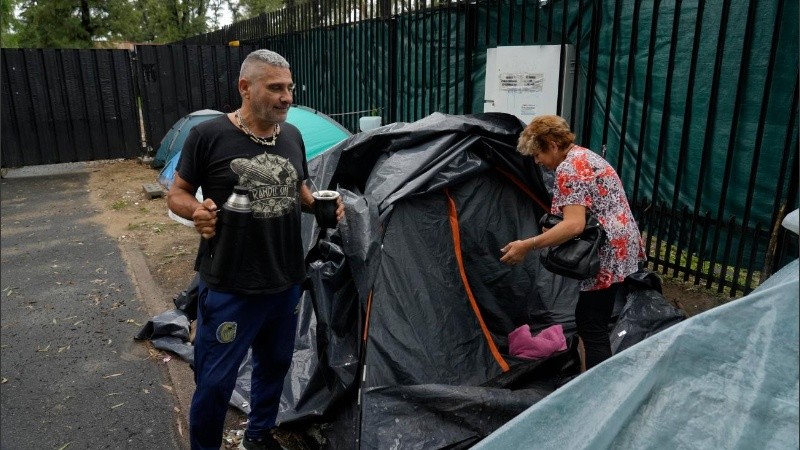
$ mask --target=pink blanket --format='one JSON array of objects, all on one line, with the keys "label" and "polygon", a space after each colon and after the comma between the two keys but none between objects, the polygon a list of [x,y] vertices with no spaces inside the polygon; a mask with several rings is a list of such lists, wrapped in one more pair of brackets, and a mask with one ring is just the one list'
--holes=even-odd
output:
[{"label": "pink blanket", "polygon": [[553,325],[543,330],[535,336],[532,336],[529,325],[525,324],[512,331],[509,335],[509,350],[512,356],[529,359],[540,359],[545,358],[553,354],[567,349],[566,339],[563,333],[563,327],[559,324]]}]

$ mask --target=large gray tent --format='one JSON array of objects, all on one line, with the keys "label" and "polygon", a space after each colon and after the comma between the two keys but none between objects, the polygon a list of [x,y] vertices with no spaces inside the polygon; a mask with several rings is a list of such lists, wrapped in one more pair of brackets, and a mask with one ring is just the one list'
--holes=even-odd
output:
[{"label": "large gray tent", "polygon": [[[492,113],[469,116],[433,115],[414,123],[396,123],[352,136],[308,163],[316,187],[339,189],[346,204],[346,219],[334,230],[319,230],[311,214],[303,217],[303,232],[309,276],[301,303],[293,362],[285,383],[278,419],[280,428],[307,439],[311,446],[334,449],[433,448],[466,449],[579,374],[573,314],[578,292],[577,281],[556,276],[542,268],[536,250],[518,267],[500,263],[500,248],[512,239],[538,233],[537,219],[551,203],[540,168],[514,150],[523,124],[510,114]],[[684,318],[659,293],[658,277],[645,271],[629,277],[628,292],[614,330],[613,349],[621,350]],[[137,336],[191,360],[192,350],[187,341],[189,321],[195,317],[196,287],[192,284],[174,300],[178,309],[153,318]],[[567,338],[568,349],[539,360],[520,359],[509,355],[508,334],[526,324],[534,333],[556,324],[561,325]],[[249,394],[249,361],[244,361],[231,403],[247,413]]]},{"label": "large gray tent", "polygon": [[516,152],[516,142],[523,125],[514,116],[497,113],[455,117],[437,113],[417,122],[393,124],[353,136],[309,164],[318,188],[338,188],[347,205],[346,220],[333,232],[318,230],[310,221],[306,224],[310,283],[303,301],[294,361],[284,388],[279,423],[283,429],[307,430],[310,423],[325,431],[319,444],[328,448],[467,448],[577,374],[579,367],[573,338],[568,350],[544,360],[521,360],[508,355],[508,333],[527,323],[534,332],[561,323],[568,338],[574,334],[573,314],[578,282],[551,274],[540,265],[536,250],[519,267],[500,264],[500,250],[508,241],[538,233],[537,219],[551,202],[539,166]]}]

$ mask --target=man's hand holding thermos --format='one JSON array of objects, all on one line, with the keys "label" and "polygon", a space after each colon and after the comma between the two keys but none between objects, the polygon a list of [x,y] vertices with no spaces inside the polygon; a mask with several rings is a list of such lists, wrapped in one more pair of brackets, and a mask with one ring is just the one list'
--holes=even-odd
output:
[{"label": "man's hand holding thermos", "polygon": [[209,198],[203,201],[195,210],[192,215],[192,219],[196,229],[203,239],[211,239],[216,233],[217,209],[216,204]]}]

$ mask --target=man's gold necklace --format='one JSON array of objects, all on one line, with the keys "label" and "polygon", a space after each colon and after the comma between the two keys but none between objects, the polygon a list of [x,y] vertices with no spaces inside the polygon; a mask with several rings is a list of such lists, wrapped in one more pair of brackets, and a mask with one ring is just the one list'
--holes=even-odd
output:
[{"label": "man's gold necklace", "polygon": [[257,136],[248,128],[243,119],[240,112],[240,109],[236,109],[235,115],[239,128],[254,142],[261,145],[268,146],[275,146],[278,136],[280,132],[280,126],[276,123],[274,127],[272,135],[269,137],[265,138]]}]

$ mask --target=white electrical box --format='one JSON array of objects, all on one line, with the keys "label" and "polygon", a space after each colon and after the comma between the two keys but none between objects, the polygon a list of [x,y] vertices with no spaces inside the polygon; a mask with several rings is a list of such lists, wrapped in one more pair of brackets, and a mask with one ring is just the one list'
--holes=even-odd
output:
[{"label": "white electrical box", "polygon": [[[572,91],[575,78],[575,56],[574,45],[554,45],[507,46],[487,49],[484,106],[484,112],[505,112],[515,115],[527,125],[534,116],[545,114],[560,114],[569,123],[571,119]],[[561,85],[562,94],[560,113],[558,108],[559,78],[563,69],[563,78]],[[562,61],[562,46],[564,56]]]}]

